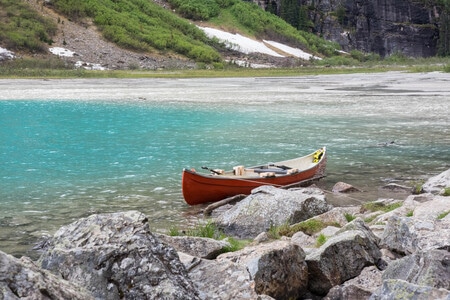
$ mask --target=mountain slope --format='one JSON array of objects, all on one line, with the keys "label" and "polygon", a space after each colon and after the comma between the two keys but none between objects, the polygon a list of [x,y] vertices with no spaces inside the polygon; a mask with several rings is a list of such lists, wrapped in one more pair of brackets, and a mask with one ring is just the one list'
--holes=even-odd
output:
[{"label": "mountain slope", "polygon": [[[129,0],[120,1],[102,0],[47,0],[40,2],[21,0],[24,4],[32,6],[40,15],[52,21],[58,27],[51,37],[51,46],[69,48],[77,57],[64,59],[71,62],[77,60],[101,64],[108,68],[135,68],[139,67],[151,69],[161,67],[177,68],[181,66],[192,67],[195,61],[207,63],[220,62],[225,56],[239,58],[241,54],[225,49],[223,44],[214,39],[210,39],[190,21],[184,19],[173,13],[173,9],[167,1]],[[280,19],[261,10],[255,5],[237,0],[228,0],[229,6],[221,10],[214,20],[208,20],[213,27],[215,22],[223,22],[223,15],[235,14],[239,24],[226,24],[227,29],[234,31],[242,31],[249,34],[289,43],[307,50],[313,45],[311,52],[316,53],[320,49],[330,52],[334,51],[334,45],[309,34],[301,34]],[[255,55],[246,55],[246,59],[270,60],[279,63],[291,65],[293,60],[289,58],[283,60]],[[254,24],[266,24],[258,29]],[[242,24],[242,17],[248,24]],[[246,15],[241,11],[247,9]],[[8,49],[15,51],[25,49]]]}]

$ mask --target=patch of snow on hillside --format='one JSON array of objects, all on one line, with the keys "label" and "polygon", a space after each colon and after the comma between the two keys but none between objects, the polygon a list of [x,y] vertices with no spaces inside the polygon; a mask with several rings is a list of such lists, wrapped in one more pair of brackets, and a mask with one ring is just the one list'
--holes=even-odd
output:
[{"label": "patch of snow on hillside", "polygon": [[270,45],[283,51],[284,52],[299,58],[301,58],[305,60],[308,60],[312,58],[320,60],[322,58],[307,53],[300,49],[291,47],[274,41],[268,41],[264,40],[264,42]]},{"label": "patch of snow on hillside", "polygon": [[49,48],[49,51],[54,54],[59,56],[68,57],[73,57],[75,53],[74,52],[64,48],[60,47],[51,47],[53,48]]},{"label": "patch of snow on hillside", "polygon": [[4,48],[0,47],[0,61],[3,60],[9,59],[13,59],[15,57],[14,53]]},{"label": "patch of snow on hillside", "polygon": [[[273,41],[259,41],[245,37],[239,34],[234,34],[217,29],[213,28],[205,27],[198,27],[210,38],[214,37],[225,43],[228,48],[237,51],[247,54],[256,52],[266,54],[277,57],[286,57],[281,54],[273,50],[273,48],[279,49],[281,52],[286,53],[292,56],[307,60],[311,58],[317,59],[321,59],[303,51],[302,49],[295,48]],[[266,44],[270,45],[272,49],[267,46]]]},{"label": "patch of snow on hillside", "polygon": [[214,37],[225,43],[228,48],[233,50],[247,54],[256,52],[257,53],[261,53],[277,57],[284,57],[284,56],[274,51],[268,47],[262,42],[257,41],[243,36],[239,34],[234,34],[220,30],[212,28],[206,27],[200,27],[210,39]]}]

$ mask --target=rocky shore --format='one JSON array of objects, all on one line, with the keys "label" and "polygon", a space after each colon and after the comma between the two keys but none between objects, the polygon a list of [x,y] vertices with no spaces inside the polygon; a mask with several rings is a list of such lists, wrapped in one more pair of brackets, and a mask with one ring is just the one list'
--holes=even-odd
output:
[{"label": "rocky shore", "polygon": [[[169,236],[151,232],[151,220],[141,213],[136,211],[92,215],[61,228],[53,236],[39,245],[42,253],[37,262],[25,257],[19,259],[0,251],[0,299],[374,299],[450,299],[450,199],[448,195],[450,184],[450,169],[426,181],[420,193],[411,194],[404,199],[380,199],[365,205],[350,207],[334,207],[327,203],[325,192],[314,186],[284,190],[266,186],[255,189],[249,196],[233,205],[228,204],[213,211],[209,220],[230,237],[251,240],[247,246],[235,252],[225,252],[230,246],[231,238],[219,240],[187,236]],[[388,186],[394,189],[405,189],[401,186]]]}]

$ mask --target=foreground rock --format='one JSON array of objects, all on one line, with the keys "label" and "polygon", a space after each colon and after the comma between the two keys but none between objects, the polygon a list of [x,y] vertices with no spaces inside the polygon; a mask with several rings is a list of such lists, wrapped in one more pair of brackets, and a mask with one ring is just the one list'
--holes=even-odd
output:
[{"label": "foreground rock", "polygon": [[131,212],[97,215],[82,219],[58,230],[49,243],[48,247],[39,260],[40,266],[71,282],[79,284],[89,290],[96,299],[198,299],[198,294],[175,250],[171,247],[164,244],[153,235],[149,229],[146,216],[136,211]]},{"label": "foreground rock", "polygon": [[0,299],[10,300],[15,299],[65,299],[84,300],[95,299],[84,289],[78,285],[62,279],[52,274],[48,271],[42,270],[33,262],[28,258],[22,256],[21,260],[0,251]]},{"label": "foreground rock", "polygon": [[255,291],[259,294],[263,294],[268,295],[276,299],[290,299],[299,297],[307,292],[308,276],[308,269],[306,264],[304,251],[296,245],[287,241],[275,241],[275,242],[263,244],[257,246],[247,247],[239,251],[220,255],[217,260],[221,262],[228,260],[239,264],[245,266],[255,283]]},{"label": "foreground rock", "polygon": [[[309,279],[309,290],[315,294],[320,295],[326,295],[331,288],[359,275],[365,267],[377,264],[381,257],[381,253],[376,242],[375,238],[368,228],[363,230],[353,229],[349,226],[349,230],[345,230],[334,236],[318,249],[309,254],[306,259],[308,265]],[[353,222],[361,223],[364,227],[362,220],[357,219]]]},{"label": "foreground rock", "polygon": [[285,224],[291,224],[300,222],[330,210],[332,206],[326,203],[325,199],[324,192],[317,188],[306,188],[291,190],[280,189],[270,186],[263,186],[253,190],[252,194],[218,217],[215,222],[226,234],[241,238],[254,238],[263,231],[267,231],[273,226],[279,226]]}]

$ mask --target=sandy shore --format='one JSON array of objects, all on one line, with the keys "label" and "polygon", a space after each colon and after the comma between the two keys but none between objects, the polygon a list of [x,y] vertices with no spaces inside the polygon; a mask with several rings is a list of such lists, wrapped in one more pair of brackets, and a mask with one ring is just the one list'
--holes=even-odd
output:
[{"label": "sandy shore", "polygon": [[[248,94],[250,99],[261,101],[271,94],[277,97],[282,93],[289,93],[293,92],[305,94],[347,94],[351,92],[357,94],[365,93],[426,95],[441,96],[450,96],[450,75],[446,73],[435,72],[429,73],[417,73],[387,72],[386,73],[360,74],[326,75],[290,77],[254,78],[208,78],[186,79],[161,79],[157,78],[145,79],[0,79],[0,100],[123,100],[144,101],[148,99],[155,101],[234,101],[233,94]],[[211,89],[215,90],[218,96],[213,99],[202,97],[211,93]]]}]

